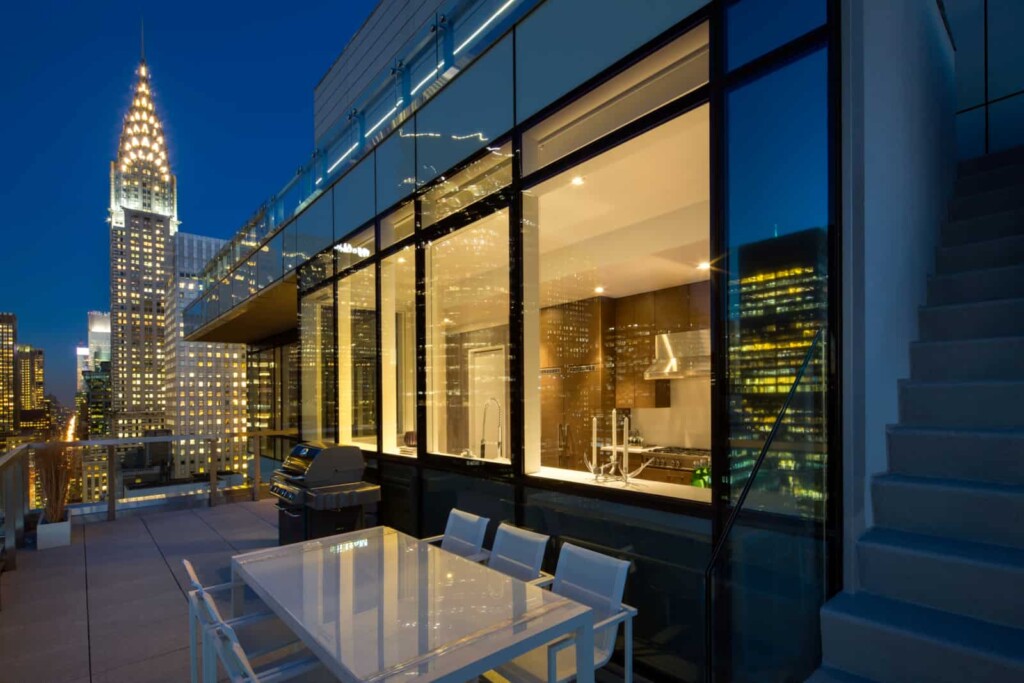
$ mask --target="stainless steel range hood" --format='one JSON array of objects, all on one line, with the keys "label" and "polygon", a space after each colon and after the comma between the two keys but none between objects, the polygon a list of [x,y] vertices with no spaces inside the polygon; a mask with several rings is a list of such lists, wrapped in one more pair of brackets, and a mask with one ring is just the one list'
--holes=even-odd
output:
[{"label": "stainless steel range hood", "polygon": [[655,360],[644,372],[645,380],[676,379],[710,376],[711,361],[709,328],[674,333],[660,334],[655,337]]}]

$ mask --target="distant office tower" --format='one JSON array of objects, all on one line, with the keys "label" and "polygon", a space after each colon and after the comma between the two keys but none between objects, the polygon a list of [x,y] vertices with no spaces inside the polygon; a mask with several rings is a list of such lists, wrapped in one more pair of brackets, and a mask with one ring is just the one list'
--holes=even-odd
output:
[{"label": "distant office tower", "polygon": [[98,369],[99,363],[111,360],[111,316],[109,312],[89,311],[88,316],[88,346],[90,362],[90,369]]},{"label": "distant office tower", "polygon": [[[736,276],[729,281],[729,367],[730,468],[734,484],[742,486],[774,421],[819,328],[825,324],[827,308],[827,234],[824,229],[814,228],[740,246],[734,259]],[[823,487],[825,443],[824,376],[823,353],[812,357],[799,388],[798,398],[791,405],[759,478],[760,502],[771,508],[773,501],[789,506],[796,500],[797,512],[810,516],[819,515]]]},{"label": "distant office tower", "polygon": [[16,316],[10,313],[0,313],[0,437],[12,434],[16,425],[15,374]]},{"label": "distant office tower", "polygon": [[[173,267],[168,289],[171,294],[167,304],[165,366],[167,414],[166,425],[175,435],[193,434],[219,436],[215,449],[217,469],[236,471],[244,468],[245,438],[231,435],[246,432],[246,346],[238,344],[184,342],[184,308],[202,292],[200,275],[205,265],[224,244],[223,240],[179,232],[172,237],[170,261]],[[186,478],[198,473],[207,472],[210,443],[199,440],[172,444],[173,478]]]},{"label": "distant office tower", "polygon": [[18,411],[32,411],[44,409],[45,388],[44,367],[44,350],[27,345],[17,345],[15,357],[16,405]]},{"label": "distant office tower", "polygon": [[164,372],[165,314],[169,276],[167,252],[178,226],[175,177],[169,167],[164,130],[155,110],[148,66],[143,55],[139,65],[130,108],[125,116],[116,159],[110,165],[110,207],[111,363],[113,430],[117,437],[143,436],[149,430],[163,428],[165,420],[164,391]]},{"label": "distant office tower", "polygon": [[84,382],[83,373],[91,368],[89,353],[89,348],[86,346],[76,346],[76,394],[80,393],[84,391]]},{"label": "distant office tower", "polygon": [[[110,361],[101,361],[96,368],[85,371],[84,376],[85,389],[83,393],[84,399],[84,409],[80,415],[84,422],[84,437],[93,439],[111,436],[111,386]],[[105,447],[82,449],[82,496],[84,502],[95,502],[105,498],[107,487],[107,455]]]}]

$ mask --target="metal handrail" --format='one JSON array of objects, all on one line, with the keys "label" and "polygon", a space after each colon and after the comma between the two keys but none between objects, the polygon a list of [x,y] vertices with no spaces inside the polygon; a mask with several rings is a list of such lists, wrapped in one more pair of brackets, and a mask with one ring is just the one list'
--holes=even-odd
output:
[{"label": "metal handrail", "polygon": [[[107,469],[108,483],[107,506],[107,520],[116,520],[117,497],[113,483],[117,477],[116,447],[120,446],[191,441],[204,441],[213,444],[226,438],[277,437],[298,437],[297,430],[258,430],[216,435],[203,434],[181,435],[165,435],[131,438],[108,438],[64,441],[60,440],[25,443],[0,456],[0,485],[3,489],[4,520],[2,526],[5,569],[10,570],[16,568],[16,550],[23,543],[25,518],[29,510],[27,457],[32,450],[50,446],[75,447],[104,447],[108,449]],[[250,471],[252,499],[258,501],[260,484],[260,438],[254,438],[253,464]],[[211,466],[209,480],[209,505],[213,506],[219,490],[216,469]],[[211,448],[210,458],[212,464],[214,455]]]},{"label": "metal handrail", "polygon": [[721,534],[713,549],[704,573],[705,601],[705,679],[707,683],[713,683],[713,618],[711,603],[713,598],[711,578],[716,565],[739,515],[752,488],[755,479],[773,443],[775,437],[789,408],[817,347],[824,334],[824,327],[820,327],[814,337],[781,408],[763,445],[740,494],[726,521]]}]

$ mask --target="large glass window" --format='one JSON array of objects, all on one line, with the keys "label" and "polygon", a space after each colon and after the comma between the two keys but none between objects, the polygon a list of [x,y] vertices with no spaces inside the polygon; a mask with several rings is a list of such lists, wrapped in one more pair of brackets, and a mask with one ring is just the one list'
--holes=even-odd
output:
[{"label": "large glass window", "polygon": [[376,163],[376,211],[380,212],[385,210],[413,191],[415,187],[416,170],[415,165],[415,139],[411,125],[398,129],[375,149]]},{"label": "large glass window", "polygon": [[509,231],[507,210],[502,210],[428,244],[426,250],[427,406],[429,422],[427,428],[429,450],[435,453],[509,463]]},{"label": "large glass window", "polygon": [[415,217],[414,204],[410,201],[380,219],[380,248],[384,249],[412,235],[415,230]]},{"label": "large glass window", "polygon": [[297,217],[296,250],[300,263],[309,259],[314,255],[331,244],[334,238],[333,223],[333,206],[332,193],[328,192],[322,195]]},{"label": "large glass window", "polygon": [[728,5],[726,18],[727,36],[727,56],[728,68],[733,69],[774,49],[824,24],[827,17],[827,0],[742,0]]},{"label": "large glass window", "polygon": [[[791,386],[816,333],[827,322],[827,301],[829,207],[827,56],[822,49],[729,93],[726,100],[728,283],[728,371],[726,384],[730,422],[730,480],[738,494]],[[756,504],[773,510],[819,514],[826,453],[822,354],[815,355],[800,385],[800,391],[816,394],[817,400],[795,402],[757,479]]]},{"label": "large glass window", "polygon": [[375,214],[374,155],[370,154],[365,158],[333,187],[335,235],[339,236],[347,234],[370,220]]},{"label": "large glass window", "polygon": [[338,402],[338,443],[359,445],[375,451],[377,443],[377,334],[375,268],[370,266],[361,269],[337,282]]},{"label": "large glass window", "polygon": [[704,24],[678,38],[656,53],[583,96],[526,131],[523,136],[523,174],[527,175],[650,112],[694,90],[708,81],[709,62],[708,49],[708,26]]},{"label": "large glass window", "polygon": [[348,268],[352,267],[369,258],[374,254],[374,228],[371,226],[354,234],[348,236],[334,245],[334,251],[336,255],[337,269],[339,273]]},{"label": "large glass window", "polygon": [[547,0],[517,27],[516,63],[517,120],[522,121],[614,63],[707,3],[707,0],[646,0],[636,7],[618,0]]},{"label": "large glass window", "polygon": [[390,454],[415,455],[417,443],[416,418],[416,367],[415,247],[408,247],[381,261],[381,357],[383,384],[382,393],[383,451]]},{"label": "large glass window", "polygon": [[421,196],[421,222],[424,229],[447,217],[499,192],[511,184],[512,178],[512,163],[513,157],[510,142],[500,147],[488,147],[487,153],[450,177],[442,179]]},{"label": "large glass window", "polygon": [[524,362],[526,370],[526,472],[604,485],[629,486],[638,490],[708,501],[711,436],[710,309],[709,111],[706,104],[528,190],[524,196]]},{"label": "large glass window", "polygon": [[303,440],[331,442],[336,438],[335,382],[336,377],[335,358],[335,326],[333,292],[331,287],[325,287],[302,298],[300,309],[301,383],[301,401],[302,407],[301,436]]}]

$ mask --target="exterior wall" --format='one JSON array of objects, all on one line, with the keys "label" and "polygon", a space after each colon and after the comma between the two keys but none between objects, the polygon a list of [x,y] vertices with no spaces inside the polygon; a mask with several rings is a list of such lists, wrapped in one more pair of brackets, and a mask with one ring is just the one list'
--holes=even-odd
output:
[{"label": "exterior wall", "polygon": [[423,26],[432,19],[442,0],[381,0],[363,25],[346,46],[338,58],[314,89],[314,136],[318,143],[328,131],[346,116],[354,101],[379,73],[385,70],[405,43]]},{"label": "exterior wall", "polygon": [[[174,264],[168,287],[170,298],[167,309],[165,351],[166,425],[174,435],[198,434],[222,437],[216,447],[218,471],[235,470],[244,465],[245,440],[230,434],[246,431],[246,349],[244,345],[191,342],[184,341],[183,309],[201,293],[200,272],[207,261],[214,256],[225,241],[180,232],[174,235],[171,260]],[[173,478],[182,479],[207,471],[210,445],[204,442],[183,442],[171,444]]]},{"label": "exterior wall", "polygon": [[17,324],[15,315],[8,313],[0,313],[0,436],[12,433],[15,428],[15,353]]},{"label": "exterior wall", "polygon": [[898,421],[897,380],[909,376],[909,343],[917,337],[918,307],[925,299],[926,275],[931,271],[939,229],[944,219],[955,173],[953,120],[955,111],[954,52],[935,2],[878,2],[843,3],[843,78],[843,313],[843,467],[845,579],[846,589],[856,589],[856,563],[852,546],[872,521],[870,483],[872,475],[887,468],[886,425]]},{"label": "exterior wall", "polygon": [[1020,39],[1020,28],[1024,22],[1024,4],[1017,0],[945,0],[956,48],[957,146],[959,158],[964,159],[1024,144],[1024,43]]}]

